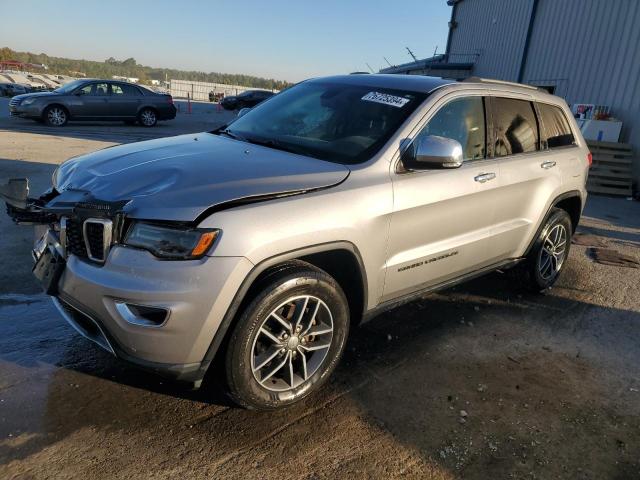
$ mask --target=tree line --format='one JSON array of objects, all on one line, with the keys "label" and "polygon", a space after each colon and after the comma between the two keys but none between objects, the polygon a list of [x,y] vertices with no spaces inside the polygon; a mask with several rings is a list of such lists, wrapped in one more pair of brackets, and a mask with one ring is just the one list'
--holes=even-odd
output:
[{"label": "tree line", "polygon": [[149,67],[139,64],[133,57],[121,61],[111,57],[102,62],[88,60],[53,57],[43,53],[37,54],[29,52],[18,52],[3,46],[0,50],[0,61],[18,61],[26,63],[43,64],[48,67],[47,73],[77,76],[79,71],[89,78],[110,78],[115,75],[119,76],[139,78],[140,83],[148,84],[152,80],[176,79],[238,85],[257,88],[282,90],[291,84],[285,81],[240,74],[233,74],[214,72],[187,71],[174,69]]}]

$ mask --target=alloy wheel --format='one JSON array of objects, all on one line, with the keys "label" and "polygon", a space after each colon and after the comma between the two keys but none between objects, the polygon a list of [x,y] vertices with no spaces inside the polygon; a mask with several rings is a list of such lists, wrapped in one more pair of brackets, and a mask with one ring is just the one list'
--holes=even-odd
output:
[{"label": "alloy wheel", "polygon": [[265,389],[276,392],[280,392],[297,388],[317,372],[325,360],[330,349],[334,331],[332,313],[324,301],[312,295],[303,295],[290,298],[274,309],[263,322],[254,340],[252,348],[251,368],[255,380]]},{"label": "alloy wheel", "polygon": [[540,275],[544,280],[548,280],[556,276],[562,267],[566,256],[567,246],[567,232],[565,226],[561,224],[557,224],[549,231],[544,240],[539,255],[538,266]]},{"label": "alloy wheel", "polygon": [[47,113],[47,117],[48,121],[51,125],[58,126],[63,125],[66,121],[66,115],[65,111],[61,108],[57,107],[52,107],[54,108],[49,109]]},{"label": "alloy wheel", "polygon": [[141,113],[141,122],[146,126],[151,126],[155,124],[156,120],[156,116],[154,112],[150,110],[146,110]]}]

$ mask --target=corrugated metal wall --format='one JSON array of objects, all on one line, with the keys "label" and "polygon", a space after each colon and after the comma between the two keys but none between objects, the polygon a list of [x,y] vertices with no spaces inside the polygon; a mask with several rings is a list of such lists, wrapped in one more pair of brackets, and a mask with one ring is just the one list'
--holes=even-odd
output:
[{"label": "corrugated metal wall", "polygon": [[636,180],[636,191],[640,186],[640,0],[540,0],[532,34],[523,82],[539,85],[556,85],[556,94],[565,98],[568,103],[590,103],[610,106],[613,115],[623,121],[622,140],[634,145],[634,176]]},{"label": "corrugated metal wall", "polygon": [[451,40],[449,55],[479,53],[474,70],[474,75],[495,78],[514,80],[517,76],[523,49],[533,1],[529,0],[461,0],[456,7],[456,21],[458,25],[454,30]]},{"label": "corrugated metal wall", "polygon": [[[539,0],[532,32],[523,81],[530,84],[556,86],[555,94],[565,98],[568,103],[588,103],[609,105],[614,116],[624,121],[621,140],[634,145],[634,174],[637,191],[640,186],[640,0]],[[473,71],[473,75],[516,81],[520,66],[533,0],[462,0],[457,4],[456,13],[457,26],[452,35],[450,53],[465,53],[469,50],[478,49],[480,54]]]}]

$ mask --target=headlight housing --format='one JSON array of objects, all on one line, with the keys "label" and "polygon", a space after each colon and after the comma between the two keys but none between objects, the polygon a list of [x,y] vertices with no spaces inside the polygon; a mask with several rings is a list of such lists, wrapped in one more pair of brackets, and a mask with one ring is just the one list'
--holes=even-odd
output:
[{"label": "headlight housing", "polygon": [[142,222],[134,222],[128,230],[123,243],[132,247],[144,249],[148,251],[158,258],[169,260],[189,260],[202,258],[210,249],[221,232],[219,229],[209,229],[187,228],[176,226],[171,226]]},{"label": "headlight housing", "polygon": [[38,99],[35,97],[32,97],[21,100],[23,101],[19,104],[22,106],[27,106],[32,104]]}]

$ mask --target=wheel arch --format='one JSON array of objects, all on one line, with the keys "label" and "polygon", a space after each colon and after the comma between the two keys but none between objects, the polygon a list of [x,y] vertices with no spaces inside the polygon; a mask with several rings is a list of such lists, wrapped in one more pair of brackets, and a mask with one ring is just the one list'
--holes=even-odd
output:
[{"label": "wheel arch", "polygon": [[155,106],[152,104],[141,104],[138,108],[136,112],[136,119],[141,113],[141,112],[145,110],[145,109],[149,109],[153,110],[156,114],[157,117],[159,114],[159,109]]},{"label": "wheel arch", "polygon": [[239,314],[250,300],[254,289],[258,288],[261,281],[271,272],[293,260],[302,261],[310,264],[325,271],[334,278],[344,291],[349,304],[351,324],[358,324],[362,318],[367,304],[367,278],[362,258],[356,246],[349,241],[336,241],[302,248],[280,254],[266,259],[257,264],[247,276],[236,293],[219,326],[201,364],[200,370],[203,376],[220,352],[224,351],[223,347],[226,343]]},{"label": "wheel arch", "polygon": [[69,108],[62,103],[58,102],[54,102],[44,105],[43,107],[40,114],[42,119],[46,121],[46,113],[49,108],[56,107],[62,108],[66,113],[67,115],[67,119],[70,120],[72,116],[70,111]]},{"label": "wheel arch", "polygon": [[582,193],[577,190],[572,190],[559,195],[552,201],[540,224],[528,246],[523,256],[527,256],[529,254],[552,212],[554,208],[558,208],[567,212],[571,218],[572,228],[572,233],[575,233],[582,211],[584,205],[583,202]]},{"label": "wheel arch", "polygon": [[572,224],[572,233],[575,233],[583,208],[580,192],[574,191],[576,192],[568,192],[562,195],[555,200],[552,205],[552,208],[558,208],[566,211],[570,216]]}]

